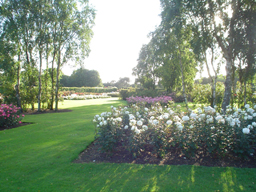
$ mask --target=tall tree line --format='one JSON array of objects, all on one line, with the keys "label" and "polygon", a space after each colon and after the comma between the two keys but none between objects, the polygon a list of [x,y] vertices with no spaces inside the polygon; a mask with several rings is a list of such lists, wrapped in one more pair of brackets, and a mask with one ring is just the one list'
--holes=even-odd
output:
[{"label": "tall tree line", "polygon": [[[19,107],[25,106],[30,103],[33,107],[36,101],[38,104],[38,110],[41,111],[41,104],[46,102],[52,111],[55,103],[55,110],[58,110],[58,101],[59,81],[61,67],[70,61],[81,64],[90,51],[89,44],[93,34],[92,29],[94,23],[95,11],[89,5],[88,0],[7,0],[0,1],[0,58],[1,80],[1,90],[7,102],[12,102],[16,101]],[[43,65],[47,68],[43,70]]]},{"label": "tall tree line", "polygon": [[64,87],[101,87],[103,86],[102,82],[100,78],[99,72],[95,70],[90,70],[81,68],[76,70],[70,75],[72,76],[62,75],[60,82],[60,84]]},{"label": "tall tree line", "polygon": [[[134,70],[134,74],[140,79],[146,78],[146,68],[153,69],[151,65],[157,66],[151,76],[155,74],[166,88],[169,90],[178,86],[182,85],[184,97],[186,97],[185,90],[188,87],[190,79],[195,76],[195,68],[205,65],[211,79],[212,93],[212,105],[214,105],[216,83],[217,77],[220,67],[220,62],[216,60],[216,56],[220,55],[225,62],[226,73],[224,98],[222,104],[222,108],[225,112],[226,106],[233,103],[233,93],[236,93],[235,77],[239,76],[239,80],[241,91],[246,95],[246,87],[253,84],[255,74],[256,44],[256,2],[244,0],[225,0],[221,1],[207,0],[160,0],[162,9],[161,17],[162,21],[160,25],[153,33],[150,43],[143,46],[138,60],[138,64]],[[145,56],[145,47],[155,48],[151,56]],[[157,59],[157,63],[148,60],[152,55]],[[212,67],[213,74],[209,74]],[[189,69],[187,74],[185,68]],[[244,99],[244,105],[247,99]]]}]

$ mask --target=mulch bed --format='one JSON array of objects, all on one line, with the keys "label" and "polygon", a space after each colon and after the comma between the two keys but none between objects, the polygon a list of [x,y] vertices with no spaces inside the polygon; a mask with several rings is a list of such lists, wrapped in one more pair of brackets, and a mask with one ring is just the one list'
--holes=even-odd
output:
[{"label": "mulch bed", "polygon": [[38,111],[34,110],[36,111],[29,110],[23,113],[25,115],[35,115],[39,114],[52,113],[57,113],[66,112],[70,112],[73,110],[65,109],[60,109],[56,111],[54,110],[45,109],[47,110]]},{"label": "mulch bed", "polygon": [[30,124],[33,124],[29,122],[23,122],[20,124],[15,125],[8,127],[0,127],[0,131],[4,130],[11,129],[19,127]]},{"label": "mulch bed", "polygon": [[[164,158],[159,158],[156,154],[152,153],[152,149],[149,147],[142,151],[140,156],[135,159],[131,154],[127,152],[121,144],[116,147],[115,151],[112,152],[112,154],[101,153],[99,149],[101,147],[97,143],[97,141],[93,141],[79,156],[80,157],[73,162],[76,163],[120,163],[143,164],[171,165],[193,165],[197,166],[220,167],[227,167],[250,168],[256,168],[256,157],[254,156],[250,157],[246,160],[242,160],[231,156],[223,159],[217,157],[213,158],[209,156],[202,153],[197,154],[195,157],[189,158],[184,155],[181,151],[174,148],[167,153]],[[22,114],[29,115],[35,115],[47,113],[53,113],[70,112],[73,110],[65,109],[61,109],[57,111],[51,110],[47,110],[39,112],[37,111],[29,111]],[[32,123],[26,122],[7,128],[5,127],[0,127],[0,131],[2,130],[15,128],[26,125]]]},{"label": "mulch bed", "polygon": [[181,151],[174,148],[167,153],[164,158],[158,158],[157,155],[152,153],[150,147],[141,152],[141,155],[135,159],[132,155],[127,152],[122,145],[116,147],[115,151],[112,152],[112,154],[101,153],[99,149],[100,148],[96,141],[90,144],[80,155],[78,159],[73,162],[76,163],[121,163],[142,164],[146,164],[169,165],[193,165],[197,166],[220,167],[231,167],[246,168],[244,167],[251,168],[256,168],[256,157],[251,157],[246,160],[242,160],[238,158],[232,157],[228,157],[224,159],[217,158],[213,158],[204,154],[198,154],[194,157],[188,159]]}]

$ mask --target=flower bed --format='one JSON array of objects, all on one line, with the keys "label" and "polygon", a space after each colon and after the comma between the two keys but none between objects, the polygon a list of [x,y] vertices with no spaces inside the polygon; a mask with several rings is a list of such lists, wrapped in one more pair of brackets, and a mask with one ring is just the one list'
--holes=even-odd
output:
[{"label": "flower bed", "polygon": [[77,94],[72,94],[68,96],[63,96],[61,97],[65,100],[81,100],[96,99],[105,98],[109,98],[109,96],[105,93],[100,94],[96,94],[92,95],[92,94],[87,95],[83,94],[79,94],[75,93]]},{"label": "flower bed", "polygon": [[139,156],[144,149],[149,147],[153,149],[153,153],[156,153],[159,157],[163,157],[169,151],[175,147],[182,150],[186,157],[194,157],[198,152],[207,154],[215,158],[229,157],[230,156],[238,158],[247,158],[255,155],[256,145],[256,113],[254,113],[255,105],[252,109],[249,105],[246,105],[244,110],[228,107],[225,115],[218,113],[215,108],[207,107],[186,113],[180,111],[179,108],[163,107],[158,103],[153,104],[150,108],[145,107],[145,102],[143,106],[134,104],[129,107],[118,108],[112,107],[110,112],[105,112],[95,116],[93,120],[96,127],[96,136],[99,145],[102,152],[110,152],[114,150],[116,146],[121,144],[135,157]]},{"label": "flower bed", "polygon": [[16,105],[10,104],[11,105],[5,104],[1,104],[0,109],[0,127],[8,127],[23,123],[20,121],[23,119],[24,115],[19,113],[19,109],[21,108],[14,106]]},{"label": "flower bed", "polygon": [[153,97],[141,97],[138,96],[134,97],[130,97],[126,99],[129,104],[142,104],[146,106],[151,106],[153,104],[160,103],[162,105],[166,105],[170,102],[168,101],[172,101],[172,98],[169,96],[162,96],[151,98]]}]

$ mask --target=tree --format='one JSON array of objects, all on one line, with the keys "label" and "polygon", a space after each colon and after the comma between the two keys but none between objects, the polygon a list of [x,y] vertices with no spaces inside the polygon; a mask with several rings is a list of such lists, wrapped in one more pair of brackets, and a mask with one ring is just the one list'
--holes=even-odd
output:
[{"label": "tree", "polygon": [[[162,16],[163,23],[167,26],[171,23],[179,22],[177,18],[181,18],[186,21],[187,24],[192,24],[195,30],[193,35],[202,35],[202,29],[206,29],[206,35],[202,38],[208,38],[211,34],[222,51],[223,56],[226,61],[226,71],[225,90],[224,97],[222,105],[222,108],[224,111],[230,102],[232,82],[232,75],[234,71],[234,63],[236,59],[236,51],[238,46],[235,44],[240,44],[238,38],[243,39],[244,37],[243,33],[241,33],[241,28],[246,28],[250,25],[247,21],[255,22],[255,2],[248,1],[244,0],[226,0],[222,1],[206,0],[183,0],[179,1],[173,0],[165,1],[167,0],[161,0],[161,4],[163,9]],[[249,27],[247,32],[251,31],[254,27]],[[251,41],[251,45],[255,39],[255,35],[253,35],[253,39]],[[241,26],[241,17],[244,22]],[[249,49],[255,53],[255,49]],[[249,8],[250,12],[247,11]]]},{"label": "tree", "polygon": [[156,70],[158,67],[158,62],[157,62],[154,48],[152,42],[148,43],[150,44],[144,45],[143,45],[140,52],[137,66],[134,68],[133,69],[133,75],[137,76],[136,83],[140,83],[142,84],[144,88],[151,89],[155,89],[157,81],[157,75]]},{"label": "tree", "polygon": [[[57,111],[58,101],[58,91],[60,70],[63,65],[69,61],[73,61],[77,64],[81,64],[86,56],[89,54],[89,45],[92,34],[92,27],[95,14],[93,9],[88,4],[88,0],[81,1],[71,0],[55,0],[51,1],[41,0],[37,1],[27,0],[12,0],[8,1],[2,1],[0,5],[0,29],[1,48],[0,51],[1,61],[0,66],[6,76],[10,75],[18,79],[15,87],[18,103],[22,103],[20,95],[20,71],[24,69],[27,76],[26,84],[35,87],[38,91],[38,110],[40,110],[42,91],[43,90],[48,92],[48,74],[49,56],[52,60],[51,79],[52,85],[50,109],[53,109],[54,95],[54,89],[55,87],[55,108]],[[42,80],[42,68],[43,58],[46,61],[47,69],[44,74],[45,80]],[[37,74],[38,83],[34,83],[34,75]],[[54,75],[56,61],[57,63],[57,76]],[[39,71],[35,74],[35,69]],[[44,97],[44,101],[49,100]],[[44,82],[44,88],[42,82]]]},{"label": "tree", "polygon": [[63,75],[61,78],[60,83],[65,87],[93,87],[102,86],[102,84],[98,71],[94,70],[90,70],[81,68],[74,71],[73,72],[70,76]]},{"label": "tree", "polygon": [[129,86],[130,78],[128,77],[122,77],[124,78],[119,78],[119,79],[115,84],[115,86],[119,89],[124,88],[128,88]]},{"label": "tree", "polygon": [[74,0],[64,1],[57,0],[54,6],[55,13],[56,17],[55,23],[55,27],[57,35],[56,47],[57,61],[57,75],[56,80],[55,103],[55,111],[59,110],[58,109],[58,101],[59,79],[60,69],[67,61],[72,60],[80,64],[89,53],[89,46],[90,40],[92,36],[92,28],[94,21],[94,10],[87,5],[89,4],[88,0],[79,3],[79,10],[77,5]]}]

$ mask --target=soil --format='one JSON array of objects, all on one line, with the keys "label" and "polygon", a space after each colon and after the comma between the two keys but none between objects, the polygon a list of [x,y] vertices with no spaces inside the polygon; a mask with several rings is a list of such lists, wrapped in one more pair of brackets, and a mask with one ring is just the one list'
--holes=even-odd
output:
[{"label": "soil", "polygon": [[[216,157],[212,157],[201,152],[200,152],[194,157],[189,158],[184,155],[179,149],[173,148],[162,158],[156,156],[156,154],[152,153],[153,149],[149,146],[146,147],[137,158],[134,158],[121,144],[117,146],[115,150],[110,154],[100,152],[100,147],[101,146],[97,145],[97,140],[89,145],[79,156],[80,157],[73,162],[76,163],[120,163],[143,164],[171,165],[193,165],[197,166],[220,167],[227,167],[250,168],[256,168],[256,159],[255,155],[247,158],[248,159],[242,159],[232,156],[224,158]],[[47,113],[71,112],[72,110],[65,109],[61,109],[56,112],[51,110],[41,111],[42,112],[33,111],[29,111],[22,114],[29,115],[35,115]],[[2,130],[15,128],[26,125],[32,123],[26,122],[22,123],[12,127],[4,128],[0,127],[0,131]]]},{"label": "soil", "polygon": [[142,164],[146,164],[169,165],[193,165],[197,166],[220,167],[227,167],[250,168],[256,168],[256,160],[255,156],[249,157],[248,159],[244,160],[232,156],[224,158],[215,157],[215,158],[209,156],[199,152],[195,157],[189,158],[184,155],[181,151],[174,148],[172,149],[162,158],[157,157],[157,155],[152,153],[152,148],[148,147],[143,151],[139,157],[135,158],[121,145],[116,147],[116,149],[111,154],[101,153],[99,149],[101,148],[97,145],[97,141],[94,141],[81,153],[78,159],[73,162],[76,163],[121,163]]},{"label": "soil", "polygon": [[70,112],[73,110],[65,109],[58,109],[57,111],[53,110],[46,109],[46,110],[39,111],[35,111],[29,110],[23,113],[25,115],[34,115],[48,113],[57,113],[66,112]]}]

